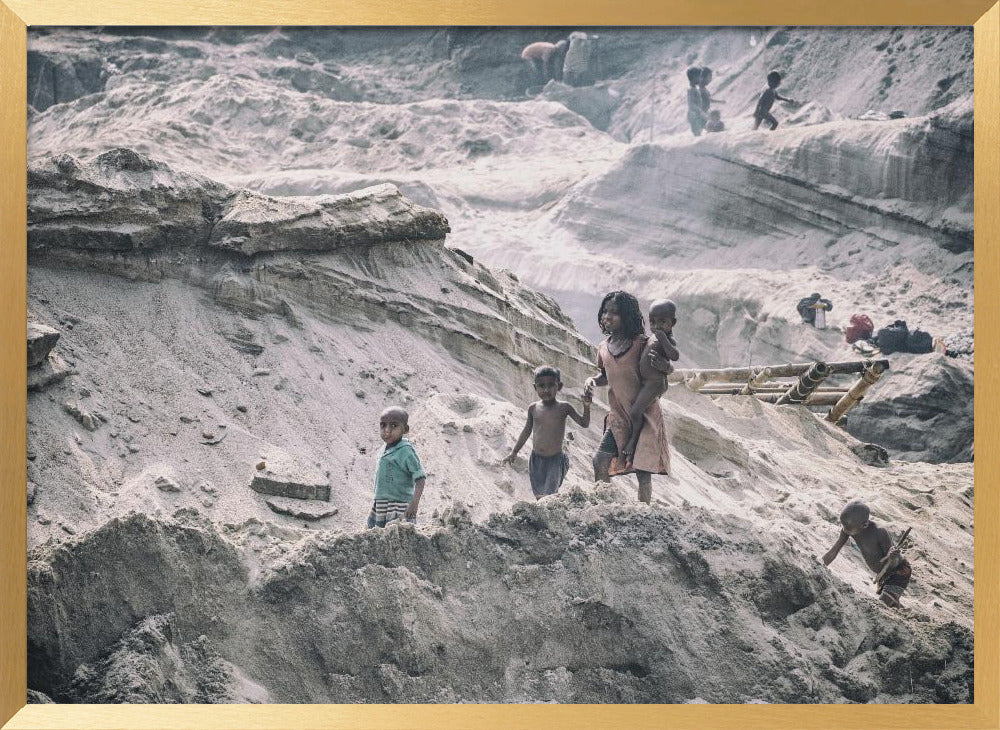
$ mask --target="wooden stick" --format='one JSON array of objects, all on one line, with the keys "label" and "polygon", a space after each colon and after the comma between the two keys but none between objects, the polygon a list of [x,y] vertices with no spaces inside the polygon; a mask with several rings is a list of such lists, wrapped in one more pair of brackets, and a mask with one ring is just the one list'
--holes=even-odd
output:
[{"label": "wooden stick", "polygon": [[[887,560],[888,554],[883,560],[886,564],[882,568],[873,581],[878,587],[876,593],[880,595],[883,589],[885,580],[890,572],[895,569],[898,565],[890,565]],[[908,527],[895,544],[896,550],[900,549],[910,533],[912,528]]]}]

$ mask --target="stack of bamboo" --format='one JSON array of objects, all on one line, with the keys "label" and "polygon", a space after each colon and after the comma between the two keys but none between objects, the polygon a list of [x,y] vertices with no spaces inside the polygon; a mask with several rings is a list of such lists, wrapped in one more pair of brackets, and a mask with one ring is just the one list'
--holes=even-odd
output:
[{"label": "stack of bamboo", "polygon": [[[749,395],[765,402],[779,404],[800,404],[816,408],[833,406],[827,414],[827,420],[836,423],[855,405],[862,399],[865,393],[890,367],[887,359],[828,363],[818,362],[742,368],[678,370],[667,377],[671,383],[682,383],[692,391],[708,395]],[[832,385],[825,384],[829,376],[860,375],[852,384]],[[793,381],[782,382],[780,378],[797,378]]]}]

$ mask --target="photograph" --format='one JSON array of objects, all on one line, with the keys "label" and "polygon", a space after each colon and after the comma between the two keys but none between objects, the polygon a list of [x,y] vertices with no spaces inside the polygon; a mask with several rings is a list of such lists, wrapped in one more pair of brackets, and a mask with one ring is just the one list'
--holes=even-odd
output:
[{"label": "photograph", "polygon": [[27,700],[28,704],[617,704],[970,705],[974,704],[974,33],[971,25],[840,27],[421,26],[28,26],[27,31]]}]

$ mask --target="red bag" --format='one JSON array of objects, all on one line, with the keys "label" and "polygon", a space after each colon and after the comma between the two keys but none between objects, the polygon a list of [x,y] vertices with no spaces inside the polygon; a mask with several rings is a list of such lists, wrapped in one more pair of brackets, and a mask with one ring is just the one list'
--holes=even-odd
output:
[{"label": "red bag", "polygon": [[853,314],[850,319],[850,324],[846,329],[845,333],[847,342],[852,344],[860,340],[872,337],[874,330],[874,326],[872,321],[866,314]]}]

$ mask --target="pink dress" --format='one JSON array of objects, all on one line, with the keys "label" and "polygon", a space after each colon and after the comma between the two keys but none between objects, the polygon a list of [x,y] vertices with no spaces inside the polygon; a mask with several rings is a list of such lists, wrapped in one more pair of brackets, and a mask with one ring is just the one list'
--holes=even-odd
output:
[{"label": "pink dress", "polygon": [[[645,335],[638,335],[628,350],[617,358],[611,354],[606,340],[599,345],[597,366],[606,373],[609,389],[608,397],[610,409],[605,428],[611,430],[620,449],[627,443],[630,426],[629,410],[641,387],[639,372],[639,362],[648,340]],[[633,460],[633,470],[650,472],[656,474],[668,474],[670,465],[669,449],[660,405],[657,399],[644,412],[644,424],[641,430]],[[629,473],[618,467],[615,460],[612,464],[611,474]]]}]

